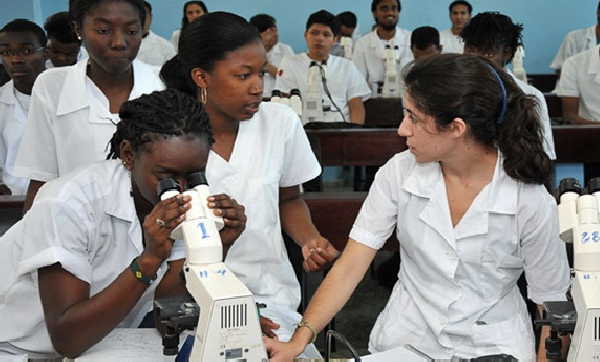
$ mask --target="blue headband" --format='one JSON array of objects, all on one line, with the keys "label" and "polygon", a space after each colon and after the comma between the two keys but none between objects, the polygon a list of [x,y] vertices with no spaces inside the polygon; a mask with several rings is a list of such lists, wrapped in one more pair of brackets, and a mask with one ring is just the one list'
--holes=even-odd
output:
[{"label": "blue headband", "polygon": [[486,64],[491,70],[493,75],[494,75],[501,89],[501,110],[496,122],[498,124],[502,124],[507,110],[507,94],[505,86],[498,73],[491,65],[487,64]]}]

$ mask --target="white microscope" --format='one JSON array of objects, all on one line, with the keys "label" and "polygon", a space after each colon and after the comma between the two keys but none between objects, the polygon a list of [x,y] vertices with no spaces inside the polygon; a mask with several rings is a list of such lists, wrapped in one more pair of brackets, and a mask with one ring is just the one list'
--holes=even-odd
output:
[{"label": "white microscope", "polygon": [[576,313],[575,329],[571,341],[571,345],[568,355],[568,362],[600,361],[600,219],[599,215],[600,193],[600,179],[591,179],[588,185],[590,195],[582,195],[582,188],[575,179],[563,179],[559,187],[560,201],[558,208],[560,234],[562,240],[573,245],[574,263],[575,274],[571,289],[571,293]]},{"label": "white microscope", "polygon": [[353,48],[353,40],[351,37],[343,36],[340,39],[340,45],[342,48],[344,52],[344,58],[352,60]]},{"label": "white microscope", "polygon": [[306,93],[302,95],[303,108],[302,111],[302,123],[305,124],[315,122],[323,122],[324,118],[322,94],[322,72],[321,65],[315,61],[311,61],[308,72],[307,87]]},{"label": "white microscope", "polygon": [[[186,246],[187,256],[183,269],[188,290],[200,308],[193,348],[189,360],[194,362],[207,361],[260,361],[267,362],[267,354],[263,343],[258,311],[253,295],[248,289],[227,267],[223,262],[223,250],[219,231],[224,226],[222,218],[215,216],[212,210],[207,207],[207,199],[210,195],[204,172],[197,172],[188,177],[188,190],[182,193],[191,197],[192,208],[186,212],[185,220],[171,232],[171,237],[176,240],[184,240]],[[172,179],[163,179],[158,186],[160,196],[163,200],[180,194],[178,184]]]},{"label": "white microscope", "polygon": [[382,98],[401,98],[400,75],[398,69],[398,58],[397,54],[398,50],[398,46],[396,44],[393,48],[391,45],[387,44],[384,49],[384,78],[381,95]]}]

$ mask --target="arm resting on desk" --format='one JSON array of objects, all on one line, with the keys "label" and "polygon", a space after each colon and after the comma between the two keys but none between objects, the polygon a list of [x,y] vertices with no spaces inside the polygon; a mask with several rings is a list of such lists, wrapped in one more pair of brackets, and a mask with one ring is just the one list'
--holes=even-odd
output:
[{"label": "arm resting on desk", "polygon": [[361,98],[351,98],[348,102],[350,117],[350,122],[355,124],[364,125],[365,123],[365,109],[364,104]]},{"label": "arm resting on desk", "polygon": [[565,120],[573,124],[591,124],[598,125],[598,123],[591,120],[586,119],[580,116],[579,115],[580,99],[573,97],[565,97],[561,99],[563,111],[563,116]]}]

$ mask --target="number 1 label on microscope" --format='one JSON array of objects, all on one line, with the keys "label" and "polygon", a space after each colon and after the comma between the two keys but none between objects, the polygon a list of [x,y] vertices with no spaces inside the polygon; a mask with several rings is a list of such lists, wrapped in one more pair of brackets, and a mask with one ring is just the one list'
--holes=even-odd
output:
[{"label": "number 1 label on microscope", "polygon": [[202,239],[205,239],[210,237],[207,232],[205,224],[201,222],[201,223],[198,224],[198,226],[201,231],[202,235]]}]

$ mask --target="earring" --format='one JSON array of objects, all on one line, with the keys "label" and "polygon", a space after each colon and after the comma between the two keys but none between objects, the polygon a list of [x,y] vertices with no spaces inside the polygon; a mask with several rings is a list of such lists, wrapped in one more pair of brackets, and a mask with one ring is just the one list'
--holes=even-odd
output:
[{"label": "earring", "polygon": [[123,160],[122,163],[124,167],[128,170],[130,170],[129,166],[127,162]]},{"label": "earring", "polygon": [[205,88],[200,88],[200,101],[202,104],[206,104],[207,100],[207,89]]}]

